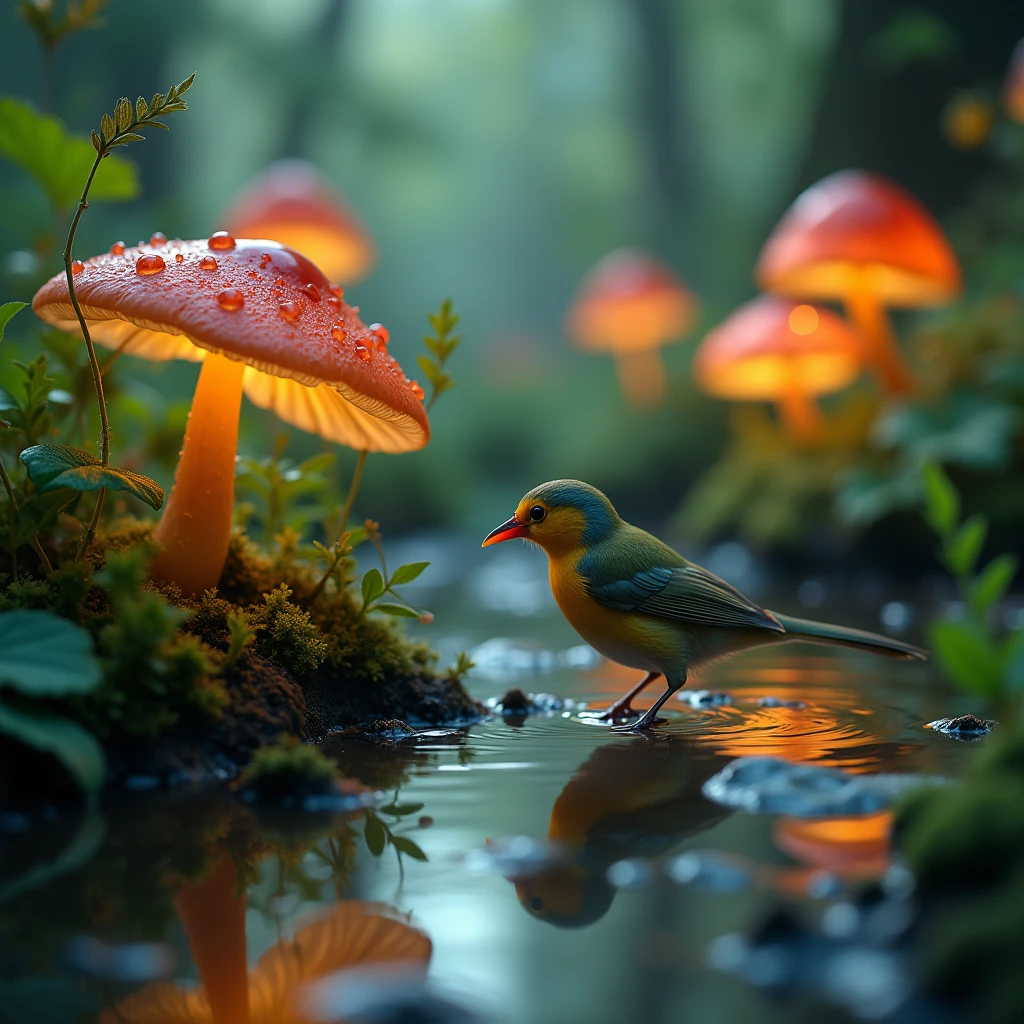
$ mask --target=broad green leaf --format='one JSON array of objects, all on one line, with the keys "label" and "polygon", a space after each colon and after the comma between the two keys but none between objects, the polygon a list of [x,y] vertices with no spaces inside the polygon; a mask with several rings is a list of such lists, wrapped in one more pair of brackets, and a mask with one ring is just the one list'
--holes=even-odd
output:
[{"label": "broad green leaf", "polygon": [[22,309],[26,307],[28,303],[17,301],[12,301],[0,305],[0,341],[2,341],[7,323]]},{"label": "broad green leaf", "polygon": [[934,653],[942,669],[951,680],[966,691],[992,697],[999,692],[1002,677],[1000,661],[987,636],[977,625],[969,621],[940,620],[930,626],[929,635]]},{"label": "broad green leaf", "polygon": [[373,612],[389,615],[396,617],[412,618],[415,619],[419,617],[418,612],[406,606],[395,603],[380,603],[373,606]]},{"label": "broad green leaf", "polygon": [[310,457],[299,464],[298,469],[302,475],[313,474],[319,474],[327,471],[333,466],[336,460],[336,455],[332,452],[322,452]]},{"label": "broad green leaf", "polygon": [[52,697],[91,691],[101,682],[101,666],[92,651],[92,640],[87,631],[68,620],[45,611],[20,609],[0,613],[0,684],[13,687],[23,694],[34,697]]},{"label": "broad green leaf", "polygon": [[926,518],[934,530],[941,536],[949,534],[955,527],[959,514],[959,496],[943,469],[935,463],[927,463],[922,470],[925,487],[926,501]]},{"label": "broad green leaf", "polygon": [[971,607],[980,612],[985,612],[1001,600],[1008,589],[1016,573],[1018,566],[1017,558],[1011,554],[1003,554],[991,560],[972,583],[968,595],[968,601]]},{"label": "broad green leaf", "polygon": [[364,576],[361,583],[361,590],[363,603],[364,607],[384,593],[384,583],[380,571],[375,568],[368,571]]},{"label": "broad green leaf", "polygon": [[164,490],[152,479],[128,470],[102,465],[99,459],[87,452],[65,445],[35,445],[22,451],[20,458],[27,468],[30,479],[39,491],[45,492],[67,487],[79,491],[91,491],[103,488],[128,492],[157,510],[163,505]]},{"label": "broad green leaf", "polygon": [[945,559],[950,570],[955,576],[966,576],[972,572],[985,542],[988,526],[986,519],[979,515],[973,515],[963,523],[944,546]]},{"label": "broad green leaf", "polygon": [[387,833],[382,823],[374,814],[370,813],[366,816],[364,828],[364,836],[368,848],[373,856],[380,856],[384,850],[387,842]]},{"label": "broad green leaf", "polygon": [[70,719],[55,716],[27,713],[0,703],[0,731],[40,751],[52,754],[69,772],[83,791],[89,795],[97,794],[102,785],[105,768],[105,756],[102,748],[94,736]]},{"label": "broad green leaf", "polygon": [[[60,489],[44,493],[35,493],[24,500],[17,512],[15,522],[15,543],[20,546],[31,541],[32,537],[56,525],[59,513],[74,501],[77,492],[67,489]],[[0,529],[0,543],[9,543],[6,531]]]},{"label": "broad green leaf", "polygon": [[[0,97],[0,155],[17,164],[37,181],[58,208],[67,208],[78,201],[97,153],[88,138],[71,135],[55,116],[41,114],[28,104],[10,97]],[[116,155],[110,155],[100,163],[90,191],[90,201],[123,201],[135,198],[140,192],[134,164]]]},{"label": "broad green leaf", "polygon": [[410,803],[406,804],[392,803],[379,808],[380,813],[387,814],[391,816],[398,817],[407,816],[423,809],[424,803]]},{"label": "broad green leaf", "polygon": [[428,858],[419,846],[406,836],[398,835],[392,836],[392,842],[395,848],[402,853],[418,861],[426,862]]},{"label": "broad green leaf", "polygon": [[420,576],[425,569],[431,564],[427,561],[410,563],[399,566],[392,575],[390,581],[392,585],[403,585],[411,582]]}]

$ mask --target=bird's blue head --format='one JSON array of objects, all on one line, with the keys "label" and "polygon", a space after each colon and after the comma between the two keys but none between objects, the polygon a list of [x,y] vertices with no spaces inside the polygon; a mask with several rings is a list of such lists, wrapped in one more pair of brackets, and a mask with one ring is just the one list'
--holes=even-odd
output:
[{"label": "bird's blue head", "polygon": [[567,479],[547,482],[532,489],[522,498],[513,517],[490,533],[483,542],[484,546],[519,537],[535,542],[550,555],[563,555],[593,546],[608,537],[621,522],[610,501],[601,491],[581,481]]}]

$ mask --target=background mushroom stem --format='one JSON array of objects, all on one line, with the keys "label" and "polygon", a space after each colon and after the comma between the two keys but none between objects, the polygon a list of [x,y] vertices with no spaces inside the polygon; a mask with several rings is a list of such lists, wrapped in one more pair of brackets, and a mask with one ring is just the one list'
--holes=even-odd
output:
[{"label": "background mushroom stem", "polygon": [[155,535],[161,549],[151,568],[152,576],[174,583],[187,595],[197,594],[216,586],[225,564],[231,528],[238,427],[245,364],[211,352],[206,355],[196,388],[174,484]]},{"label": "background mushroom stem", "polygon": [[856,287],[845,296],[845,305],[849,316],[856,325],[867,344],[867,355],[885,392],[892,395],[905,394],[912,390],[912,380],[894,337],[890,321],[884,306],[868,287]]},{"label": "background mushroom stem", "polygon": [[618,354],[615,360],[621,388],[628,401],[637,408],[652,408],[661,404],[665,399],[667,388],[665,370],[661,355],[657,347],[638,351]]},{"label": "background mushroom stem", "polygon": [[241,887],[237,869],[231,859],[224,856],[202,880],[182,887],[175,900],[175,906],[188,938],[190,950],[199,974],[214,1024],[249,1024],[250,1016],[245,918],[246,914],[245,889]]},{"label": "background mushroom stem", "polygon": [[777,409],[783,425],[788,434],[803,444],[812,444],[820,439],[823,425],[823,417],[820,409],[816,402],[798,382],[792,380],[777,401]]}]

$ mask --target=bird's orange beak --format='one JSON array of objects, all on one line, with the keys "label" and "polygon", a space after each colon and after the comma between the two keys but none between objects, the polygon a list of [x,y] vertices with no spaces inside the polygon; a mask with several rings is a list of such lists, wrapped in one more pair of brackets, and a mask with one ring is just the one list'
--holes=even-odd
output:
[{"label": "bird's orange beak", "polygon": [[524,538],[528,536],[528,529],[513,516],[507,521],[489,533],[483,541],[481,546],[485,547],[508,540],[518,538]]}]

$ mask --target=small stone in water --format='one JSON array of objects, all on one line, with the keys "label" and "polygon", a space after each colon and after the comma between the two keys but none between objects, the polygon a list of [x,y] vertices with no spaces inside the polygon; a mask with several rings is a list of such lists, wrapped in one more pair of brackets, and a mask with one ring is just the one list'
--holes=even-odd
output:
[{"label": "small stone in water", "polygon": [[961,740],[973,740],[991,732],[993,727],[998,723],[991,720],[983,720],[971,714],[956,717],[939,719],[928,724],[927,728]]},{"label": "small stone in water", "polygon": [[678,699],[696,709],[727,705],[731,705],[734,699],[728,693],[706,690],[686,691],[680,693]]},{"label": "small stone in water", "polygon": [[679,884],[692,886],[700,890],[722,893],[734,893],[742,891],[751,886],[753,879],[752,870],[746,862],[739,858],[711,850],[694,850],[681,854],[670,861],[666,867],[667,875]]},{"label": "small stone in water", "polygon": [[807,708],[807,704],[801,701],[779,698],[771,695],[767,695],[760,698],[755,702],[761,707],[776,708],[788,708],[796,710],[803,710]]},{"label": "small stone in water", "polygon": [[521,688],[513,687],[506,692],[499,701],[499,705],[502,711],[508,713],[527,713],[530,709],[531,703],[529,697]]},{"label": "small stone in water", "polygon": [[630,858],[613,863],[606,872],[606,880],[615,888],[628,890],[639,889],[650,885],[654,878],[654,873],[650,864],[646,861],[639,858]]}]

